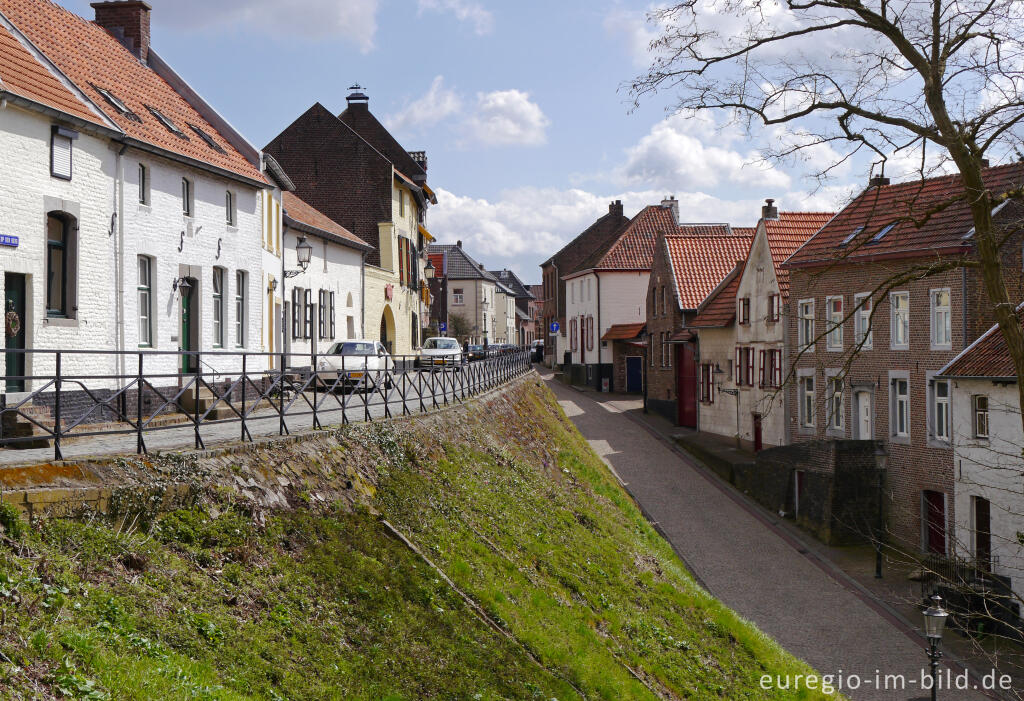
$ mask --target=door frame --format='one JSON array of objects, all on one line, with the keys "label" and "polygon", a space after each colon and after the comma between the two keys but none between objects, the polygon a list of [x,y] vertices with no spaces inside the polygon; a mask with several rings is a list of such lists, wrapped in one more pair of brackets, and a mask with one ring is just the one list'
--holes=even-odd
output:
[{"label": "door frame", "polygon": [[[199,302],[201,298],[200,280],[190,275],[183,276],[190,286],[187,292],[179,292],[178,310],[179,314],[178,325],[179,341],[178,346],[181,351],[201,351],[200,324],[201,312]],[[191,366],[191,357],[183,354],[181,356],[180,368],[183,374],[195,372],[196,368]],[[185,304],[188,299],[188,329],[185,328]]]},{"label": "door frame", "polygon": [[[7,303],[11,285],[9,281],[20,277],[21,297],[20,307],[13,310],[19,313],[21,325],[20,332],[15,338],[21,337],[21,346],[14,346],[15,349],[29,349],[30,343],[31,322],[30,324],[31,279],[28,274],[9,271],[5,271],[4,276],[5,294],[4,315],[7,311]],[[29,391],[31,382],[27,380],[18,381],[22,385],[8,390],[6,378],[2,389],[4,393],[13,394]],[[31,359],[27,353],[22,353],[20,371],[15,375],[26,376],[30,375]],[[7,374],[5,354],[5,378]],[[5,349],[7,346],[7,339],[5,334]]]},{"label": "door frame", "polygon": [[[854,429],[857,434],[853,436],[857,440],[873,440],[876,427],[874,417],[874,387],[852,386],[853,394],[855,414]],[[866,436],[862,435],[862,421],[861,419],[862,401],[866,395],[868,406],[868,415],[870,418],[870,435]]]},{"label": "door frame", "polygon": [[[642,356],[625,356],[626,383],[625,392],[632,392],[643,393],[644,356]],[[630,374],[630,367],[631,363],[638,365],[639,385],[641,386],[637,389],[631,391],[629,382]]]}]

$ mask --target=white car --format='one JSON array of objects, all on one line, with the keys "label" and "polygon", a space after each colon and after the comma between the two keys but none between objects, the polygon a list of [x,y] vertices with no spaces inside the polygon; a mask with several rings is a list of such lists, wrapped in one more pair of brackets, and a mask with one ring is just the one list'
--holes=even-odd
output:
[{"label": "white car", "polygon": [[317,371],[318,378],[327,387],[343,387],[348,389],[362,387],[374,391],[380,384],[389,389],[393,385],[390,374],[395,370],[395,362],[381,343],[371,340],[347,340],[334,343],[325,355],[320,356]]},{"label": "white car", "polygon": [[455,367],[461,365],[463,361],[463,355],[462,348],[456,338],[446,337],[433,337],[425,340],[419,356],[416,361],[416,367]]}]

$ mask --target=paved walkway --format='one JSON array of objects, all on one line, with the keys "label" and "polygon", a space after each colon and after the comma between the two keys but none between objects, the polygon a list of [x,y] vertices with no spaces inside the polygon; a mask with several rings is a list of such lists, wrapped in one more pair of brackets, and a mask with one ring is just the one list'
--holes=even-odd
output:
[{"label": "paved walkway", "polygon": [[[661,436],[628,415],[640,408],[640,400],[581,392],[554,380],[549,371],[542,372],[570,419],[619,476],[710,593],[776,639],[782,646],[824,674],[834,675],[834,684],[861,681],[859,690],[843,689],[852,699],[916,699],[929,697],[930,692],[921,689],[921,677],[928,664],[921,638],[839,572],[809,554],[802,544],[700,467],[693,463]],[[976,691],[940,690],[939,698],[968,700],[987,698]],[[890,680],[888,690],[883,675],[903,675],[905,686]]]}]

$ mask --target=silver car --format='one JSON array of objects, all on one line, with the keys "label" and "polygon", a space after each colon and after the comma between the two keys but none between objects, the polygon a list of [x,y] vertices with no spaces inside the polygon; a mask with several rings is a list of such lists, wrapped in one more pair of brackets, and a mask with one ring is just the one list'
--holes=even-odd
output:
[{"label": "silver car", "polygon": [[347,389],[362,387],[374,391],[380,384],[389,389],[392,385],[391,374],[395,368],[395,362],[381,343],[371,340],[356,340],[339,341],[330,347],[326,354],[321,356],[318,363],[317,374],[321,382],[328,387],[341,386]]}]

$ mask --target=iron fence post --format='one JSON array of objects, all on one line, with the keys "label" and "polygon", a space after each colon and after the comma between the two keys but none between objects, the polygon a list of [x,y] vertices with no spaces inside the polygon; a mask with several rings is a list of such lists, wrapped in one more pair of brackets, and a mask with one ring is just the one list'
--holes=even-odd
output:
[{"label": "iron fence post", "polygon": [[286,432],[286,428],[284,412],[285,410],[285,384],[286,362],[286,353],[282,350],[280,360],[278,408],[279,418],[279,435],[284,435]]},{"label": "iron fence post", "polygon": [[202,382],[202,362],[200,353],[196,351],[195,358],[196,363],[195,372],[194,403],[194,420],[195,448],[199,449],[204,446],[201,438],[200,425],[201,416],[200,413],[200,389]]},{"label": "iron fence post", "polygon": [[240,411],[241,423],[240,440],[244,441],[247,432],[246,419],[246,394],[247,372],[247,356],[245,352],[242,353],[242,362],[240,382],[241,390],[241,413]]},{"label": "iron fence post", "polygon": [[62,375],[62,352],[57,351],[55,358],[55,383],[54,428],[54,448],[55,460],[62,460],[61,439],[62,435],[61,424],[61,397]]},{"label": "iron fence post", "polygon": [[311,380],[313,388],[313,419],[312,421],[314,430],[321,428],[318,417],[318,391],[317,356],[314,343],[311,340]]},{"label": "iron fence post", "polygon": [[137,454],[143,454],[145,451],[143,433],[143,373],[144,353],[138,352],[137,393],[137,409],[136,413],[137,425],[137,445],[136,450]]}]

